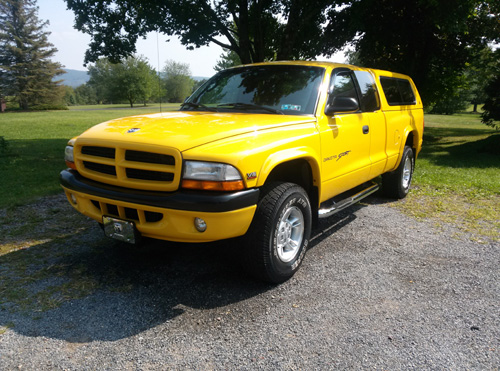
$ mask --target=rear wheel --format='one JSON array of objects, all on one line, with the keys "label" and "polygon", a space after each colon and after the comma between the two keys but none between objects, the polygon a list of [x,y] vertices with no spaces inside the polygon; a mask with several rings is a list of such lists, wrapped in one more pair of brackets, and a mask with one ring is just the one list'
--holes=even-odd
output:
[{"label": "rear wheel", "polygon": [[311,231],[311,208],[308,196],[304,189],[294,183],[272,183],[262,188],[262,196],[259,202],[253,222],[246,236],[245,253],[247,262],[246,266],[252,275],[260,279],[274,283],[281,283],[293,276],[300,266],[306,252]]},{"label": "rear wheel", "polygon": [[414,154],[412,148],[408,146],[405,146],[400,164],[395,171],[388,173],[382,175],[382,184],[384,193],[387,197],[401,199],[407,196],[411,184],[414,168]]}]

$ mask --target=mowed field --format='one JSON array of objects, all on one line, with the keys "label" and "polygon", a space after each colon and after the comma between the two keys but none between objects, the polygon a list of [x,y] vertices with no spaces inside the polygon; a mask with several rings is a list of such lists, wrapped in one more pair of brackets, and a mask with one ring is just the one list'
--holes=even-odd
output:
[{"label": "mowed field", "polygon": [[[94,125],[112,119],[127,116],[160,112],[160,106],[127,109],[123,104],[112,108],[108,105],[103,108],[96,106],[79,106],[67,111],[13,113],[0,114],[0,137],[4,137],[8,148],[0,148],[0,172],[1,176],[0,187],[0,208],[5,207],[19,206],[30,202],[42,196],[54,194],[61,191],[58,182],[58,173],[65,168],[64,157],[64,149],[68,140]],[[175,110],[179,109],[179,104],[167,104],[162,107],[163,111],[168,110]]]}]

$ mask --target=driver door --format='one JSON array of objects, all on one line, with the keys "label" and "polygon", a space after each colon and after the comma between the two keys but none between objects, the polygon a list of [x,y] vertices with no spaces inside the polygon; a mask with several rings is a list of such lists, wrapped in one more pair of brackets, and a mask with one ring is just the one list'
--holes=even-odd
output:
[{"label": "driver door", "polygon": [[346,97],[354,99],[358,104],[358,110],[343,112],[336,112],[331,115],[324,116],[327,122],[326,130],[321,133],[322,153],[322,171],[325,176],[321,198],[325,200],[365,182],[370,180],[370,171],[371,167],[369,117],[359,109],[361,105],[356,80],[352,71],[346,67],[333,70],[330,84],[327,105],[334,101],[334,97]]}]

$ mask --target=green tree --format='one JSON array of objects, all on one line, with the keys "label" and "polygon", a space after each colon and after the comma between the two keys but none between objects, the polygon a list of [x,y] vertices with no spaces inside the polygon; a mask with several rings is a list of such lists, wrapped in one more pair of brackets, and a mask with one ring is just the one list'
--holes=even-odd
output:
[{"label": "green tree", "polygon": [[108,59],[104,58],[97,61],[93,66],[89,67],[89,73],[90,77],[88,85],[94,88],[99,102],[110,102],[127,101],[132,108],[135,102],[141,102],[145,105],[152,94],[155,86],[156,76],[155,72],[143,57],[129,57],[118,63],[111,63]]},{"label": "green tree", "polygon": [[[494,71],[494,75],[489,81],[485,89],[486,97],[483,107],[482,122],[491,127],[495,128],[496,130],[500,130],[500,49],[497,49],[494,53],[495,58],[497,62]],[[499,138],[497,135],[497,139]]]},{"label": "green tree", "polygon": [[483,107],[482,122],[491,127],[495,128],[496,130],[500,130],[500,74],[490,81],[490,82],[486,88],[487,97],[485,103]]},{"label": "green tree", "polygon": [[141,102],[145,105],[153,93],[153,90],[156,79],[156,73],[143,57],[129,57],[119,64],[112,65],[116,75],[114,77],[115,81],[115,85],[118,90],[119,96],[124,98],[129,102],[131,107],[137,101]]},{"label": "green tree", "polygon": [[473,105],[473,112],[477,112],[478,105],[484,103],[487,97],[486,88],[489,82],[494,78],[495,70],[500,65],[500,61],[499,59],[500,55],[496,56],[495,53],[489,45],[488,47],[483,48],[469,65],[465,73],[469,84],[470,101]]},{"label": "green tree", "polygon": [[416,83],[426,106],[433,107],[449,93],[455,93],[461,76],[480,50],[490,41],[500,42],[500,1],[496,0],[252,0],[187,0],[183,1],[165,0],[158,1],[134,0],[95,0],[91,2],[76,0],[65,0],[76,16],[76,27],[92,36],[90,47],[86,54],[86,61],[94,61],[102,54],[114,59],[134,53],[136,40],[151,31],[178,36],[183,44],[191,49],[212,43],[216,44],[237,55],[242,64],[270,60],[311,59],[321,55],[330,55],[347,44],[353,45],[356,60],[365,66],[386,69],[411,75]]},{"label": "green tree", "polygon": [[113,85],[113,81],[112,76],[113,75],[111,62],[107,58],[103,58],[96,61],[95,64],[88,67],[89,80],[86,85],[90,87],[94,90],[96,95],[96,99],[99,104],[112,102],[116,99],[116,95],[114,94],[116,90]]},{"label": "green tree", "polygon": [[191,77],[191,73],[188,64],[176,62],[169,60],[166,64],[163,70],[163,83],[164,95],[168,102],[173,103],[180,103],[192,93],[195,82]]},{"label": "green tree", "polygon": [[216,66],[214,68],[215,71],[221,71],[231,67],[237,66],[242,64],[238,54],[231,50],[226,49],[221,55],[219,60],[216,62]]},{"label": "green tree", "polygon": [[76,96],[75,94],[75,90],[73,87],[65,85],[63,85],[64,93],[65,93],[63,99],[65,104],[69,106],[77,104]]},{"label": "green tree", "polygon": [[49,23],[38,20],[37,9],[35,0],[0,0],[0,96],[14,96],[22,109],[28,109],[33,105],[60,103],[65,90],[58,88],[60,81],[53,81],[54,77],[63,73],[62,66],[58,63],[52,62],[51,59],[57,50],[48,40],[49,32],[43,31]]},{"label": "green tree", "polygon": [[483,49],[489,40],[500,41],[499,0],[449,0],[445,1],[425,0],[355,0],[342,11],[330,13],[336,21],[331,23],[330,36],[342,30],[350,35],[356,34],[353,44],[357,61],[362,65],[404,73],[410,75],[416,83],[426,106],[433,106],[443,99],[448,99],[447,93],[456,94],[456,89],[449,88],[460,82],[467,65],[475,58],[478,50]]},{"label": "green tree", "polygon": [[98,101],[96,91],[93,87],[87,84],[82,84],[74,89],[76,104],[81,105],[87,105],[98,104]]},{"label": "green tree", "polygon": [[471,97],[470,83],[465,74],[457,76],[453,79],[449,78],[443,80],[443,84],[447,84],[441,87],[442,96],[437,101],[430,110],[430,113],[451,115],[457,112],[463,111],[468,107]]},{"label": "green tree", "polygon": [[284,59],[311,59],[327,50],[341,48],[350,36],[340,32],[331,34],[328,38],[324,38],[325,26],[331,23],[329,14],[345,2],[344,0],[187,0],[180,1],[166,0],[159,1],[135,0],[96,0],[88,2],[77,0],[65,0],[69,9],[75,13],[77,29],[90,35],[92,39],[85,57],[88,62],[96,61],[100,56],[107,56],[116,61],[124,56],[131,55],[136,51],[135,44],[138,38],[145,36],[148,32],[157,31],[165,34],[178,36],[183,44],[191,49],[212,43],[220,46],[237,54],[242,63],[260,62],[265,60]]}]

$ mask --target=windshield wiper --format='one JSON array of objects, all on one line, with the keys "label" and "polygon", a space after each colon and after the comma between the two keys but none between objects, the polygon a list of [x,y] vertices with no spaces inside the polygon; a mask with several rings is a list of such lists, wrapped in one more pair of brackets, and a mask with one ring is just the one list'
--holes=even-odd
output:
[{"label": "windshield wiper", "polygon": [[248,103],[236,102],[234,103],[222,103],[217,105],[217,107],[221,107],[222,108],[226,107],[231,108],[249,110],[253,109],[256,110],[262,110],[273,113],[278,114],[285,114],[280,110],[276,109],[259,105]]},{"label": "windshield wiper", "polygon": [[200,108],[205,110],[214,112],[218,112],[217,108],[205,106],[204,104],[191,102],[185,102],[181,104],[181,108],[184,108],[185,106],[193,108]]}]

